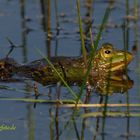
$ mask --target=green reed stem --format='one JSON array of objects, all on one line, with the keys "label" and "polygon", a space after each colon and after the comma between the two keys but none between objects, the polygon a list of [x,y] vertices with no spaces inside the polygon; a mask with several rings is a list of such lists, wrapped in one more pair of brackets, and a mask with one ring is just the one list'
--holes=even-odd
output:
[{"label": "green reed stem", "polygon": [[99,30],[96,40],[94,45],[94,49],[92,51],[90,55],[90,58],[87,71],[84,77],[80,91],[80,93],[78,97],[77,102],[78,104],[78,102],[81,97],[83,93],[83,91],[85,87],[85,85],[87,81],[89,74],[93,66],[93,62],[95,54],[95,52],[98,46],[98,44],[100,40],[101,36],[106,24],[110,14],[110,8],[109,5],[106,9],[102,22],[102,23]]},{"label": "green reed stem", "polygon": [[81,14],[80,9],[80,1],[78,0],[76,0],[77,4],[77,10],[78,16],[79,28],[81,41],[82,49],[83,57],[86,68],[87,66],[87,58],[86,55],[87,57],[86,53],[85,44],[83,31],[82,22],[80,12]]},{"label": "green reed stem", "polygon": [[[128,114],[125,112],[107,112],[106,116],[109,117],[140,117],[140,113],[134,113],[136,112]],[[83,118],[96,117],[104,117],[102,113],[103,112],[94,112],[90,113],[86,113],[80,116]]]},{"label": "green reed stem", "polygon": [[134,0],[134,15],[137,21],[138,17],[138,0]]},{"label": "green reed stem", "polygon": [[[105,96],[105,105],[103,109],[103,115],[102,128],[102,132],[103,134],[105,130],[106,118],[106,117],[108,106],[107,107],[108,101],[108,96],[110,85],[110,83],[111,71],[109,71],[107,84],[106,88],[106,92],[107,92]],[[111,69],[112,62],[112,58],[110,61],[110,68],[108,69]]]},{"label": "green reed stem", "polygon": [[[68,90],[77,101],[78,98],[78,96],[76,95],[68,84],[67,81],[64,80],[64,79],[54,66],[51,62],[47,57],[44,57],[47,62],[58,76],[59,76],[60,80],[61,80]],[[43,55],[38,49],[38,53],[39,52],[42,57]],[[79,100],[78,100],[78,101],[83,102]]]},{"label": "green reed stem", "polygon": [[67,83],[57,70],[48,58],[45,58],[48,63],[56,73],[64,84],[72,95],[76,98],[77,98],[77,96],[69,86]]},{"label": "green reed stem", "polygon": [[[129,26],[128,28],[129,24],[129,20],[127,18],[125,23],[126,35],[125,33],[126,37],[126,40],[124,48],[125,46],[125,50],[128,50],[129,46]],[[129,5],[129,0],[126,0],[126,16],[130,15],[129,14],[130,7],[129,9],[130,6]]]},{"label": "green reed stem", "polygon": [[52,103],[54,103],[55,106],[56,103],[60,103],[60,105],[63,104],[71,103],[70,104],[72,103],[75,104],[75,101],[73,100],[51,100],[39,99],[25,98],[27,99],[23,98],[0,98],[0,101],[18,101],[25,102],[38,103],[49,103],[47,104]]}]

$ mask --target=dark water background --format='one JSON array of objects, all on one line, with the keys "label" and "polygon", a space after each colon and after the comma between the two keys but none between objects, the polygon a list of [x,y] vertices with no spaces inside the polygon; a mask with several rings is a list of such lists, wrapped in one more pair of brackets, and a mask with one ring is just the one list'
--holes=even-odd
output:
[{"label": "dark water background", "polygon": [[[81,47],[78,23],[77,19],[76,0],[50,0],[50,10],[51,13],[50,18],[46,13],[46,24],[43,20],[42,4],[43,0],[30,0],[26,1],[22,0],[0,0],[0,58],[6,57],[5,56],[11,47],[6,38],[8,37],[15,45],[19,46],[14,50],[10,56],[20,63],[29,62],[43,57],[38,52],[39,49],[44,55],[59,56],[81,56]],[[75,118],[70,119],[74,109],[66,108],[58,108],[54,105],[48,104],[36,104],[36,108],[34,108],[34,103],[22,102],[18,101],[0,100],[0,126],[4,125],[9,126],[15,125],[16,127],[15,131],[0,131],[0,139],[5,140],[14,140],[18,139],[23,140],[42,140],[47,139],[74,140],[78,139],[93,140],[140,140],[140,117],[107,117],[105,125],[104,132],[102,131],[103,119],[97,117],[84,120],[79,116],[84,113],[84,109],[80,107],[78,114]],[[112,5],[112,9],[108,24],[109,25],[103,33],[99,45],[105,42],[113,43],[116,48],[123,49],[124,45],[124,41],[122,25],[126,16],[126,0],[118,0]],[[126,103],[129,96],[129,103],[140,103],[140,91],[139,86],[140,80],[139,71],[140,67],[139,58],[139,48],[135,54],[135,59],[129,66],[129,71],[128,73],[130,77],[134,82],[133,87],[125,94],[116,93],[109,97],[108,102],[111,103]],[[6,86],[10,89],[0,89],[0,98],[34,98],[33,81],[27,81],[25,82],[13,82],[9,83],[1,82],[0,85]],[[86,14],[90,12],[92,13],[93,27],[93,37],[96,38],[99,26],[101,23],[106,7],[110,0],[95,0],[92,5],[91,11],[85,4],[89,1],[81,0],[81,15],[83,19],[87,20]],[[132,52],[132,47],[136,44],[139,46],[140,28],[139,18],[135,23],[134,20],[129,20],[129,28],[128,50]],[[40,99],[57,99],[56,94],[57,90],[56,86],[50,87],[45,87],[39,84],[38,85],[39,93],[41,93]],[[64,86],[61,89],[61,99],[71,99],[71,95]],[[91,98],[91,103],[99,103],[100,97],[96,94],[94,92]],[[130,4],[130,15],[134,15],[134,0],[129,0]],[[139,107],[130,108],[130,112],[140,113]],[[116,111],[116,110],[123,111],[127,111],[126,107],[118,108],[113,109],[109,108],[109,110]],[[89,112],[97,111],[99,109],[89,108]],[[47,35],[50,31],[52,37],[50,41]],[[78,87],[73,86],[74,91],[78,91]],[[138,0],[138,15],[139,13],[139,8],[140,4]],[[24,2],[23,7],[20,5]],[[86,24],[84,24],[84,28],[86,28]],[[99,128],[97,133],[97,127]],[[49,2],[48,0],[44,2]]]}]

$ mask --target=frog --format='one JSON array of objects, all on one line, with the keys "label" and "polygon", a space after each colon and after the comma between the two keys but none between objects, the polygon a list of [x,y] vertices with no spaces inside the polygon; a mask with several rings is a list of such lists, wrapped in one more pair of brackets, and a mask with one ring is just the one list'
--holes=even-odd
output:
[{"label": "frog", "polygon": [[[48,64],[48,59],[45,58],[33,61],[27,64],[23,64],[23,65],[17,67],[17,73],[20,75],[38,82],[44,85],[50,84],[54,84],[63,79],[69,83],[81,82],[84,78],[87,71],[91,64],[91,68],[88,77],[90,79],[100,79],[108,77],[110,75],[117,73],[121,73],[121,72],[126,70],[129,63],[133,60],[133,56],[130,52],[122,50],[116,48],[110,43],[104,43],[99,50],[96,51],[92,58],[91,53],[87,54],[87,64],[86,66],[84,59],[83,61],[83,57],[69,57],[63,56],[51,57],[49,61],[51,62],[51,66],[49,62]],[[115,77],[117,80],[117,76],[112,76],[110,77]]]}]

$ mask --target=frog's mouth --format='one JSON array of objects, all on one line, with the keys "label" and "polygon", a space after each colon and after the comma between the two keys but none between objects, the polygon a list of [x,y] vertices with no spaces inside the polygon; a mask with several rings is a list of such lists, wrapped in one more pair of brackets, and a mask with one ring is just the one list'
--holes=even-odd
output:
[{"label": "frog's mouth", "polygon": [[125,53],[125,56],[124,53],[115,58],[112,58],[109,63],[107,63],[108,70],[111,72],[118,71],[118,70],[122,70],[126,69],[128,65],[133,59],[133,55],[130,53]]},{"label": "frog's mouth", "polygon": [[128,64],[127,63],[129,62],[127,62],[121,61],[123,62],[114,63],[116,64],[111,64],[110,71],[113,71],[111,72],[118,70],[122,70],[126,68]]}]

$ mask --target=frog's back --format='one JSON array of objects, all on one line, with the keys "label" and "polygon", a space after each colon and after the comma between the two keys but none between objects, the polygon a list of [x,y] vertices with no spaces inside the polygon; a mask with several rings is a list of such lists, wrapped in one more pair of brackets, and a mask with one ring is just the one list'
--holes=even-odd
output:
[{"label": "frog's back", "polygon": [[[54,57],[50,58],[50,62],[54,65],[61,64],[65,64],[63,65],[67,64],[71,64],[71,65],[75,63],[76,63],[79,58],[75,57],[76,58],[70,57],[61,56],[59,57]],[[33,61],[27,64],[23,65],[23,69],[24,67],[28,68],[26,67],[33,69],[38,69],[48,66],[48,63],[46,59],[44,58],[42,59]]]}]

